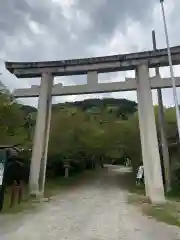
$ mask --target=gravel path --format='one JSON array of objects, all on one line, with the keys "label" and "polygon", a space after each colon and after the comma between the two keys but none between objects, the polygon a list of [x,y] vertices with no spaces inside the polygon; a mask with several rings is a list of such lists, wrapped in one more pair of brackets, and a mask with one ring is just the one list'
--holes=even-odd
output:
[{"label": "gravel path", "polygon": [[156,222],[154,219],[149,219],[141,214],[136,207],[129,205],[126,200],[127,196],[127,193],[119,188],[116,175],[120,173],[114,169],[110,169],[97,179],[86,185],[77,188],[58,197],[49,203],[45,203],[44,210],[26,219],[14,229],[10,229],[10,233],[0,236],[0,240],[66,240],[146,240],[157,240],[161,239],[166,240],[175,240],[180,239],[180,232],[179,228],[174,227],[161,223]]}]

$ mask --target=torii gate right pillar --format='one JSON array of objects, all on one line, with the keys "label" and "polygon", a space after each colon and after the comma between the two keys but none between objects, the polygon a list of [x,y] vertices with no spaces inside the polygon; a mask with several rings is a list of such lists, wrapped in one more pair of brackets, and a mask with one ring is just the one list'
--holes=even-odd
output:
[{"label": "torii gate right pillar", "polygon": [[136,70],[137,92],[138,103],[139,121],[140,128],[141,144],[143,161],[145,177],[146,193],[152,203],[164,203],[165,201],[164,190],[162,176],[159,151],[158,144],[156,127],[155,120],[153,104],[149,78],[149,70],[148,65],[146,62],[139,65]]}]

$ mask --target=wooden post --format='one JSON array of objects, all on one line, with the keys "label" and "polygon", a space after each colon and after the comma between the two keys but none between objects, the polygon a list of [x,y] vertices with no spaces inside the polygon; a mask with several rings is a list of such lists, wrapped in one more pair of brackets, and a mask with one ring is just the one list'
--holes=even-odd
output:
[{"label": "wooden post", "polygon": [[22,188],[22,180],[19,185],[18,185],[16,181],[15,180],[11,188],[11,192],[10,203],[10,208],[14,207],[14,206],[17,200],[18,205],[19,204],[20,204],[22,200],[23,189]]}]

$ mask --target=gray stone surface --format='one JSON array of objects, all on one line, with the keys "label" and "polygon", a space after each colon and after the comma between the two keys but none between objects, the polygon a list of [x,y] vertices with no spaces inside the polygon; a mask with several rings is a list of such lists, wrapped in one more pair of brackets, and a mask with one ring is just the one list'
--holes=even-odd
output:
[{"label": "gray stone surface", "polygon": [[49,203],[45,203],[44,210],[29,216],[16,224],[16,227],[9,229],[9,233],[5,234],[1,233],[1,226],[0,229],[0,239],[3,240],[64,240],[135,240],[154,240],[158,239],[169,240],[175,240],[180,239],[180,229],[176,227],[166,225],[166,224],[157,222],[153,219],[149,219],[141,214],[136,207],[132,206],[127,203],[127,193],[119,188],[116,175],[121,173],[118,171],[114,167],[97,179],[86,185],[80,186],[62,195],[57,196],[54,200]]}]

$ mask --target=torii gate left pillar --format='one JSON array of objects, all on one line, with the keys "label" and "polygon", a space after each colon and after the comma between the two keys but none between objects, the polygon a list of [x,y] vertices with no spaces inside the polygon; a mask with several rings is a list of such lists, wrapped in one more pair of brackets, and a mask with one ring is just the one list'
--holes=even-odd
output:
[{"label": "torii gate left pillar", "polygon": [[53,82],[53,78],[52,74],[48,72],[43,72],[42,75],[40,87],[39,97],[38,104],[38,108],[36,120],[36,124],[34,138],[33,146],[31,163],[30,170],[29,185],[29,189],[30,195],[39,196],[43,196],[44,192],[45,177],[47,158],[48,145],[50,128],[51,113],[52,101],[52,95],[51,97]]}]

